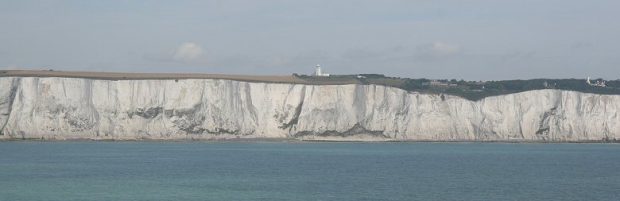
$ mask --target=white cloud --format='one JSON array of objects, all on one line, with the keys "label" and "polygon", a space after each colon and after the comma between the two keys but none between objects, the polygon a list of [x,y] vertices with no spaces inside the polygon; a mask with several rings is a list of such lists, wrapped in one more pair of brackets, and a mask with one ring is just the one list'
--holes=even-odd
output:
[{"label": "white cloud", "polygon": [[203,48],[199,45],[195,43],[189,42],[188,42],[181,44],[173,53],[173,58],[175,61],[188,62],[194,62],[199,59],[203,56],[204,52]]},{"label": "white cloud", "polygon": [[454,44],[442,42],[434,42],[418,46],[417,50],[414,54],[415,58],[420,61],[431,61],[442,60],[462,53],[462,49],[458,44]]},{"label": "white cloud", "polygon": [[431,44],[430,49],[431,52],[436,55],[451,55],[459,53],[461,50],[460,46],[455,44],[450,44],[442,42],[435,42]]}]

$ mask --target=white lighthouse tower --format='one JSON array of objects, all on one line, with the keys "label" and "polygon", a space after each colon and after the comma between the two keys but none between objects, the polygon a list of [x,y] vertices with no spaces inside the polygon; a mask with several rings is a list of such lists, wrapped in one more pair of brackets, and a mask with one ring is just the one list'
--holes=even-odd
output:
[{"label": "white lighthouse tower", "polygon": [[320,65],[318,63],[316,66],[315,72],[315,76],[324,77],[326,77],[331,76],[329,74],[325,73],[323,73]]},{"label": "white lighthouse tower", "polygon": [[317,64],[316,67],[315,72],[315,76],[321,76],[322,72],[320,64]]}]

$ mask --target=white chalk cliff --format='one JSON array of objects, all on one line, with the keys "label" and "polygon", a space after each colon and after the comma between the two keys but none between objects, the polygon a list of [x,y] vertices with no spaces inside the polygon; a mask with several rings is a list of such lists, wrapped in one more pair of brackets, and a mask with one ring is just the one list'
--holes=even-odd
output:
[{"label": "white chalk cliff", "polygon": [[207,139],[230,138],[284,138],[338,140],[467,140],[479,141],[496,140],[581,141],[611,139],[620,139],[620,96],[591,94],[568,91],[550,90],[540,90],[486,98],[478,101],[472,101],[455,96],[412,93],[397,88],[373,85],[315,85],[260,83],[207,79],[165,80],[100,80],[73,78],[0,77],[0,139]]}]

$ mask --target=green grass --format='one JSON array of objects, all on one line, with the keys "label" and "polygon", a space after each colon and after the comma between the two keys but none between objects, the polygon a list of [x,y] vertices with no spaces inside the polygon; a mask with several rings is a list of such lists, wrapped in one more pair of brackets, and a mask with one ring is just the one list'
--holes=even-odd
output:
[{"label": "green grass", "polygon": [[318,77],[301,75],[296,75],[298,78],[303,79],[312,84],[327,84],[335,82],[344,82],[354,84],[369,84],[388,86],[399,88],[407,91],[434,94],[444,94],[458,96],[474,101],[480,100],[487,97],[516,93],[534,90],[551,89],[564,90],[598,94],[609,94],[616,95],[620,94],[620,80],[615,80],[607,81],[607,87],[601,87],[591,86],[587,84],[585,79],[547,79],[513,80],[491,81],[482,82],[478,81],[436,80],[450,86],[431,85],[431,80],[427,79],[416,79],[392,77],[388,77],[377,74],[364,74],[362,78],[358,78],[357,75],[339,75],[327,77]]}]

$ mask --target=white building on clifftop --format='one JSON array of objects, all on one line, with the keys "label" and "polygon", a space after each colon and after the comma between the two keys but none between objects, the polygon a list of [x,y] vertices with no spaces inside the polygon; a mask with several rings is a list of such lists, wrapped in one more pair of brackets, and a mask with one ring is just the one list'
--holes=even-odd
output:
[{"label": "white building on clifftop", "polygon": [[328,77],[331,75],[327,73],[323,73],[320,65],[318,64],[317,63],[314,76],[324,77]]},{"label": "white building on clifftop", "polygon": [[605,80],[596,80],[596,82],[594,83],[592,83],[590,77],[588,77],[586,81],[587,84],[591,86],[600,87],[606,87],[606,83]]}]

